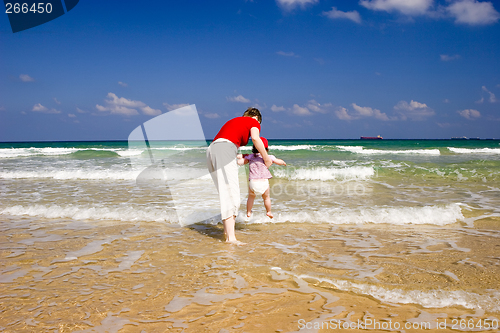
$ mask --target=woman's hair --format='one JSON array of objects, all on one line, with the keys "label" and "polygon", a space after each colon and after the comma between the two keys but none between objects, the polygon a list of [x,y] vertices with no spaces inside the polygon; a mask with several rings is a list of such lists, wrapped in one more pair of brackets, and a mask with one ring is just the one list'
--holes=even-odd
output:
[{"label": "woman's hair", "polygon": [[[255,154],[259,153],[259,152],[255,146],[253,144],[252,149],[252,153]],[[268,150],[270,149],[266,148],[265,147],[266,151],[270,151]]]},{"label": "woman's hair", "polygon": [[262,121],[262,116],[260,112],[257,108],[251,107],[250,107],[244,112],[243,117],[254,117],[256,116],[259,123],[263,122]]}]

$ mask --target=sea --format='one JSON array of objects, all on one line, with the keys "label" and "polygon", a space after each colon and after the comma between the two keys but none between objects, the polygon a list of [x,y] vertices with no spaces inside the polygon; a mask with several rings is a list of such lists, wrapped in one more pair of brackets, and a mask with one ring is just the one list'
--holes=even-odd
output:
[{"label": "sea", "polygon": [[[146,144],[124,141],[0,143],[0,331],[8,332],[331,332],[335,331],[414,332],[498,331],[500,322],[500,140],[269,140],[269,153],[285,161],[287,166],[271,165],[270,193],[274,218],[268,218],[261,198],[256,199],[251,218],[246,216],[248,166],[240,166],[241,208],[236,220],[236,236],[244,245],[225,244],[217,194],[205,162],[207,142],[175,141],[151,141]],[[241,147],[240,153],[250,153],[251,146]]]}]

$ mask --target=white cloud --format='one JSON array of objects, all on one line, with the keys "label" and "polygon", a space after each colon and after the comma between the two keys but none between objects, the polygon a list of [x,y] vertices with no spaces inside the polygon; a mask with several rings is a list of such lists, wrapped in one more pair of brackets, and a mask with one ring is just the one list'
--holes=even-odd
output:
[{"label": "white cloud", "polygon": [[322,58],[315,58],[313,59],[321,65],[324,65],[325,64],[325,60]]},{"label": "white cloud", "polygon": [[271,107],[271,111],[275,112],[279,112],[287,110],[282,106],[279,106],[279,107],[274,104]]},{"label": "white cloud", "polygon": [[279,52],[275,52],[279,55],[287,57],[294,57],[299,58],[300,56],[295,54],[294,52],[290,52],[278,51]]},{"label": "white cloud", "polygon": [[359,4],[367,8],[373,10],[391,12],[399,12],[406,15],[422,15],[426,13],[433,4],[433,0],[368,0],[361,0]]},{"label": "white cloud", "polygon": [[161,110],[150,108],[152,107],[146,106],[142,108],[141,109],[144,114],[153,116],[160,115],[162,113]]},{"label": "white cloud", "polygon": [[118,84],[124,87],[128,87],[128,84],[121,81],[118,81]]},{"label": "white cloud", "polygon": [[115,94],[110,92],[107,96],[107,99],[105,100],[106,106],[96,105],[97,110],[103,112],[109,112],[112,114],[130,116],[139,114],[138,109],[142,111],[143,114],[150,115],[157,115],[162,114],[160,110],[152,108],[140,101],[136,101],[127,99],[123,97],[119,97]]},{"label": "white cloud", "polygon": [[312,113],[305,107],[301,107],[297,104],[294,104],[291,110],[294,114],[302,116],[312,115]]},{"label": "white cloud", "polygon": [[220,117],[220,115],[216,113],[208,113],[204,114],[205,117],[211,119],[215,119]]},{"label": "white cloud", "polygon": [[[315,100],[309,100],[305,106],[299,106],[298,104],[294,104],[291,108],[287,109],[293,113],[293,114],[301,116],[306,116],[313,115],[315,111],[316,113],[320,113],[327,114],[332,106],[332,103],[322,104],[319,103]],[[277,112],[281,111],[285,111],[285,107],[279,107],[274,104],[271,108],[272,111]]]},{"label": "white cloud", "polygon": [[354,110],[356,110],[359,116],[368,117],[374,117],[377,119],[385,121],[394,120],[389,118],[386,113],[381,112],[379,109],[374,109],[370,107],[362,107],[352,102],[352,106]]},{"label": "white cloud", "polygon": [[[410,20],[411,16],[424,15],[437,19],[449,17],[454,18],[456,23],[474,25],[484,25],[493,24],[500,20],[500,15],[495,9],[492,2],[487,1],[469,0],[446,0],[449,4],[446,6],[439,5],[437,9],[433,9],[434,4],[434,0],[361,0],[359,4],[366,8],[377,11],[395,12],[407,15]],[[453,59],[441,59],[444,61],[455,60]]]},{"label": "white cloud", "polygon": [[331,103],[323,104],[318,103],[316,100],[310,100],[309,102],[308,100],[307,108],[312,111],[325,114],[326,113],[328,113],[328,109],[333,106],[332,105]]},{"label": "white cloud", "polygon": [[444,54],[440,55],[440,57],[441,61],[445,61],[446,62],[456,60],[461,58],[461,56],[459,55],[449,55]]},{"label": "white cloud", "polygon": [[410,104],[405,101],[400,101],[394,108],[400,116],[402,120],[406,120],[409,118],[416,121],[423,120],[427,117],[435,116],[435,112],[424,103],[421,103],[411,100]]},{"label": "white cloud", "polygon": [[113,105],[123,106],[126,107],[137,108],[146,106],[143,102],[139,101],[130,100],[123,97],[118,97],[116,94],[112,93],[108,93],[106,103]]},{"label": "white cloud", "polygon": [[171,111],[177,109],[184,107],[190,105],[188,104],[181,103],[179,104],[172,104],[172,105],[165,102],[163,104],[167,110]]},{"label": "white cloud", "polygon": [[58,98],[53,97],[55,98],[53,98],[55,102],[56,103],[60,105],[62,103],[56,99]]},{"label": "white cloud", "polygon": [[497,22],[500,18],[500,14],[496,11],[491,2],[480,2],[476,0],[461,0],[451,3],[446,9],[448,14],[455,18],[455,22],[457,23],[473,25],[484,25],[493,24]]},{"label": "white cloud", "polygon": [[348,114],[347,109],[343,107],[340,107],[339,109],[334,112],[337,117],[338,118],[342,120],[351,120],[358,119]]},{"label": "white cloud", "polygon": [[458,111],[457,111],[461,116],[467,119],[471,120],[475,118],[479,118],[481,116],[480,112],[474,109],[464,109],[466,110]]},{"label": "white cloud", "polygon": [[231,97],[226,97],[228,101],[235,102],[246,103],[250,103],[250,100],[246,98],[241,95],[237,95],[239,96]]},{"label": "white cloud", "polygon": [[76,116],[75,114],[68,114],[68,117],[73,118],[77,117]]},{"label": "white cloud", "polygon": [[286,10],[292,10],[296,8],[297,7],[301,7],[303,10],[307,5],[311,4],[312,5],[318,3],[319,0],[276,0],[277,4],[282,8]]},{"label": "white cloud", "polygon": [[352,107],[356,110],[359,116],[367,117],[373,115],[373,109],[369,107],[361,107],[354,103],[351,103]]},{"label": "white cloud", "polygon": [[105,107],[98,104],[96,104],[96,107],[98,111],[102,111],[103,112],[108,111],[108,108]]},{"label": "white cloud", "polygon": [[85,111],[77,107],[78,108],[76,108],[78,113],[87,113],[87,111]]},{"label": "white cloud", "polygon": [[346,19],[350,20],[359,24],[361,23],[361,18],[360,14],[356,11],[345,12],[339,11],[336,7],[332,7],[332,10],[327,12],[323,12],[323,16],[324,15],[331,19]]},{"label": "white cloud", "polygon": [[366,107],[360,106],[355,103],[351,104],[353,111],[350,111],[343,107],[338,108],[334,113],[340,120],[356,120],[364,118],[374,118],[383,121],[390,121],[405,120],[409,118],[413,120],[422,120],[426,117],[434,115],[434,111],[425,104],[416,102],[412,100],[410,103],[403,101],[399,102],[394,108],[399,116],[389,116],[385,113],[377,109],[370,107]]},{"label": "white cloud", "polygon": [[34,105],[32,109],[32,111],[43,112],[48,110],[47,108],[39,103],[35,105]]},{"label": "white cloud", "polygon": [[[482,86],[482,90],[488,93],[489,95],[489,100],[491,103],[495,103],[497,100],[496,101],[496,96],[484,86]],[[484,97],[482,100],[484,101]]]},{"label": "white cloud", "polygon": [[126,115],[127,116],[138,115],[139,113],[137,110],[121,106],[114,105],[110,107],[105,107],[98,104],[96,104],[96,108],[98,111],[105,112],[109,111],[112,114]]},{"label": "white cloud", "polygon": [[62,112],[53,108],[52,109],[48,109],[48,108],[42,105],[40,104],[42,103],[38,103],[33,106],[32,111],[37,112],[39,112],[51,114],[58,114]]},{"label": "white cloud", "polygon": [[26,82],[31,82],[35,81],[34,78],[33,78],[26,74],[21,74],[19,77],[21,81]]}]

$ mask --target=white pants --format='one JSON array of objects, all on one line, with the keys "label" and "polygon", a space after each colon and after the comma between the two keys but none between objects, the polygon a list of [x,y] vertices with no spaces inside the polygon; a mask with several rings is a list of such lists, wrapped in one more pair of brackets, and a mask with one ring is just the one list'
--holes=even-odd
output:
[{"label": "white pants", "polygon": [[236,157],[238,149],[234,143],[227,141],[217,140],[211,144],[207,150],[207,166],[213,180],[218,191],[219,195],[221,210],[221,216],[222,220],[232,217],[237,215],[241,200],[240,199],[240,192],[238,172],[238,167]]}]

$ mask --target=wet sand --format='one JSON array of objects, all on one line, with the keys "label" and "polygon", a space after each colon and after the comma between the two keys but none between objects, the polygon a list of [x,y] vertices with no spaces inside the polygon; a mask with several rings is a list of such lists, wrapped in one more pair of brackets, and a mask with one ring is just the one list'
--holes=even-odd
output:
[{"label": "wet sand", "polygon": [[[0,329],[5,332],[292,332],[304,327],[303,332],[334,332],[333,325],[354,325],[345,332],[361,331],[356,323],[378,322],[378,327],[362,327],[373,332],[392,331],[418,332],[425,331],[451,332],[465,322],[477,325],[500,320],[500,233],[496,219],[478,221],[475,229],[458,224],[445,227],[427,226],[355,225],[335,226],[292,223],[237,225],[237,237],[248,244],[242,247],[223,243],[222,226],[198,225],[182,228],[154,222],[139,223],[50,220],[31,218],[3,219],[0,223]],[[416,328],[419,323],[430,323],[431,329]]]}]

